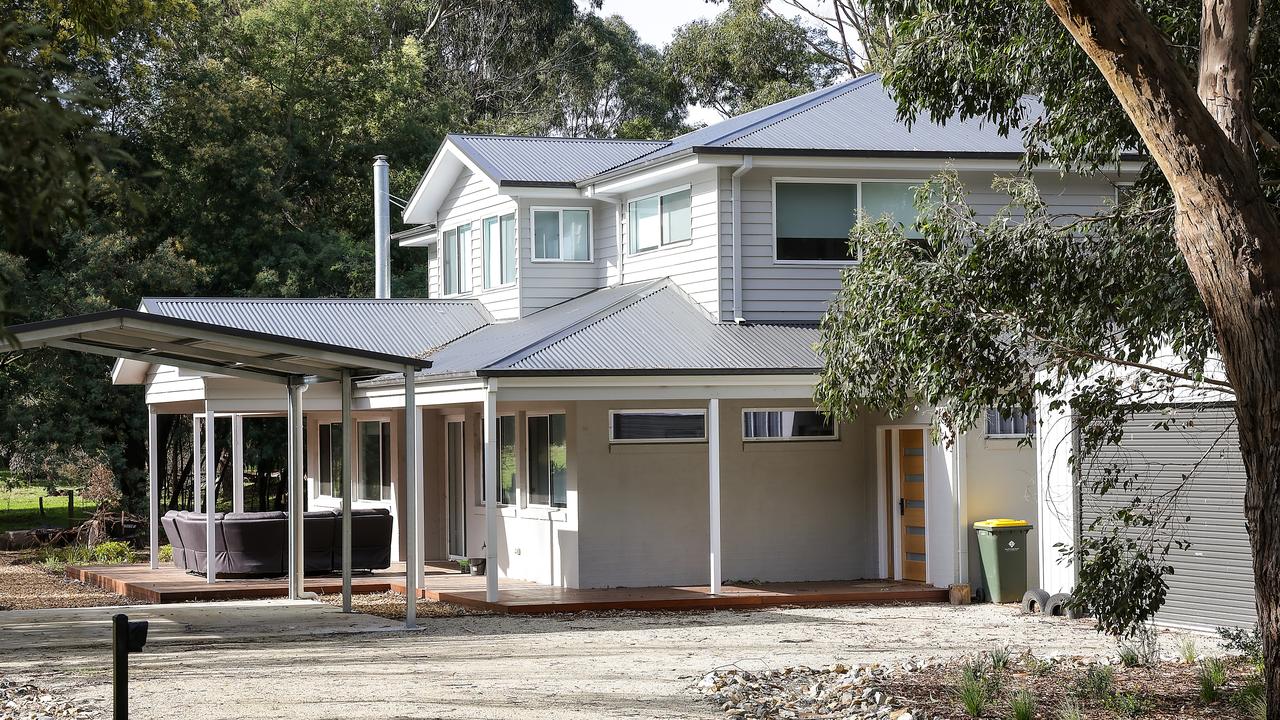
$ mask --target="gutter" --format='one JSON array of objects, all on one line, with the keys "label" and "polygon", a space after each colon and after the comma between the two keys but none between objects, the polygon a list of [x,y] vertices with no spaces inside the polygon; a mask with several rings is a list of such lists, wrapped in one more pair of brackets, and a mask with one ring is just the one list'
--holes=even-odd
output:
[{"label": "gutter", "polygon": [[732,226],[732,320],[736,323],[746,323],[742,311],[742,264],[741,257],[742,239],[741,177],[753,167],[753,156],[744,154],[742,164],[731,174],[731,192],[733,199]]}]

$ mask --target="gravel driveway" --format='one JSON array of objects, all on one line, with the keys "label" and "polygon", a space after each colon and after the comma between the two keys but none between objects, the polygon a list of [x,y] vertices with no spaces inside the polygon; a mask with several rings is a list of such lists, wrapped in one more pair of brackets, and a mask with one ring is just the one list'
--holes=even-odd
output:
[{"label": "gravel driveway", "polygon": [[[709,670],[730,665],[753,669],[957,655],[1006,645],[1040,654],[1108,655],[1113,642],[1094,633],[1087,622],[1022,616],[1014,608],[991,606],[900,605],[809,608],[703,613],[629,613],[535,617],[481,616],[425,619],[417,632],[364,632],[336,635],[272,637],[272,611],[245,612],[244,628],[224,628],[214,639],[194,621],[189,636],[167,635],[133,658],[131,695],[135,718],[554,718],[708,718],[724,716],[701,699],[693,685]],[[30,642],[24,652],[0,652],[0,673],[35,681],[87,702],[107,703],[109,645]],[[1178,639],[1166,634],[1163,647],[1173,651]],[[1210,638],[1199,638],[1200,647],[1212,646]],[[0,633],[4,632],[5,613],[0,613]]]}]

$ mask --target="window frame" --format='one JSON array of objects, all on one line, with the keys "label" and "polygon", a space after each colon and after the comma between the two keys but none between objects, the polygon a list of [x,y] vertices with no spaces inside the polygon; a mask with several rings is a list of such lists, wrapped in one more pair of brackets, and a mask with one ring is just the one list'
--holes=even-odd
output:
[{"label": "window frame", "polygon": [[[551,418],[555,416],[563,417],[565,425],[565,443],[566,453],[565,464],[566,484],[567,486],[568,457],[568,432],[567,413],[559,411],[525,413],[524,443],[523,452],[526,470],[523,486],[524,498],[523,506],[533,508],[557,511],[567,510],[568,504],[567,499],[568,495],[567,488],[564,488],[566,500],[564,505],[555,504],[554,474],[547,476],[548,503],[538,503],[531,500],[533,494],[530,486],[533,478],[533,469],[530,462],[530,452],[533,447],[533,439],[531,435],[530,421],[536,418],[547,418],[547,432],[548,454],[550,446]],[[550,472],[550,462],[548,468]]]},{"label": "window frame", "polygon": [[[440,232],[440,288],[442,297],[456,297],[468,295],[472,292],[471,261],[473,237],[471,238],[473,222],[463,222]],[[460,270],[459,281],[459,288],[453,293],[448,292],[445,270],[445,260],[447,235],[452,232],[456,238],[465,227],[467,237],[465,242],[459,240],[458,245]]]},{"label": "window frame", "polygon": [[[514,412],[498,413],[494,440],[498,451],[497,484],[498,496],[496,504],[497,508],[519,508],[524,500],[524,475],[521,455],[524,450],[521,440],[519,414]],[[502,452],[502,420],[511,417],[513,428],[512,446],[515,464],[515,475],[512,482],[512,493],[511,502],[502,502],[501,456]],[[488,462],[482,428],[478,437],[479,445],[479,460],[476,477],[475,507],[485,508],[487,500],[486,475],[486,466]]]},{"label": "window frame", "polygon": [[[708,443],[707,408],[644,408],[642,409],[610,409],[608,416],[608,436],[610,445],[635,444]],[[614,419],[616,415],[647,415],[645,414],[690,415],[696,415],[701,417],[703,421],[703,431],[701,438],[657,438],[619,439],[614,437]]]},{"label": "window frame", "polygon": [[[391,445],[394,441],[394,433],[390,432],[390,419],[386,417],[358,418],[353,420],[356,427],[357,457],[353,473],[352,502],[357,503],[389,504],[392,500],[391,495],[383,496],[383,491],[389,484],[394,494],[395,477],[394,453],[390,451]],[[364,449],[363,444],[364,436],[359,433],[362,424],[377,424],[379,428],[379,455],[387,464],[379,469],[383,474],[379,479],[379,499],[359,497],[365,481],[362,462]],[[318,440],[326,432],[331,432],[332,426],[343,424],[339,420],[322,420],[317,423],[317,463],[322,464],[325,460],[322,452],[323,446]],[[343,497],[339,494],[327,494],[321,491],[319,464],[314,473],[316,492],[313,497],[340,501]],[[337,447],[345,456],[345,431],[342,435],[342,441]],[[331,477],[331,488],[341,482],[345,482],[345,478]],[[331,458],[334,448],[331,440],[330,445]],[[344,465],[347,460],[343,457]]]},{"label": "window frame", "polygon": [[[558,206],[529,206],[529,239],[530,261],[534,263],[566,263],[589,264],[594,262],[594,215],[592,207]],[[563,215],[564,211],[585,211],[587,215],[587,259],[563,259],[565,238]],[[558,225],[560,257],[554,258],[537,258],[536,253],[536,233],[535,215],[539,212],[556,212],[558,217]]]},{"label": "window frame", "polygon": [[848,267],[860,263],[862,250],[858,249],[858,257],[845,260],[796,260],[778,259],[778,230],[777,226],[778,214],[777,187],[780,183],[785,184],[852,184],[857,186],[857,210],[860,217],[864,211],[863,206],[865,196],[862,187],[864,183],[893,183],[924,184],[928,180],[915,178],[878,178],[856,177],[849,178],[831,177],[806,177],[776,176],[771,179],[771,221],[773,238],[772,245],[772,260],[775,265],[822,266]]},{"label": "window frame", "polygon": [[[626,209],[624,227],[626,232],[625,245],[626,256],[637,256],[661,251],[667,248],[684,246],[693,243],[694,239],[692,235],[692,215],[693,201],[692,184],[684,184],[665,188],[659,191],[626,198],[624,204]],[[662,228],[661,217],[661,197],[685,191],[689,191],[690,195],[690,238],[683,240],[667,242],[660,236],[658,245],[654,247],[645,249],[633,249],[633,238],[631,230],[631,224],[632,204],[657,197],[659,198],[659,207],[658,214],[660,233]]]},{"label": "window frame", "polygon": [[[518,213],[513,210],[509,212],[487,216],[480,220],[481,236],[482,290],[487,291],[512,287],[517,284],[519,272],[519,251],[517,219]],[[502,272],[505,266],[502,251],[503,244],[502,237],[502,222],[507,216],[511,217],[513,226],[512,235],[513,272],[511,280],[502,282]],[[498,266],[497,283],[490,284],[491,259],[489,253],[488,225],[491,220],[496,222],[497,232]]]},{"label": "window frame", "polygon": [[745,420],[748,413],[769,412],[814,412],[821,413],[821,409],[811,406],[808,407],[750,407],[742,409],[740,417],[741,421],[740,426],[741,439],[745,443],[807,442],[837,442],[841,439],[840,434],[840,423],[832,418],[832,434],[821,436],[760,437],[746,437]]},{"label": "window frame", "polygon": [[[984,439],[995,440],[1014,440],[1035,439],[1037,432],[1037,423],[1034,411],[1016,413],[1022,416],[1024,428],[1024,433],[990,433],[990,426],[991,413],[995,413],[1000,419],[1004,419],[1007,415],[997,408],[988,407],[986,416],[984,420]],[[1013,414],[1008,416],[1012,418]]]}]

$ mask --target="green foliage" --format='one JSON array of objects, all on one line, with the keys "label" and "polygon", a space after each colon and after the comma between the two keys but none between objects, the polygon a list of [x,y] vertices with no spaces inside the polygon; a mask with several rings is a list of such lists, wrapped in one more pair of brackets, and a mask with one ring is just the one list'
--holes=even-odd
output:
[{"label": "green foliage", "polygon": [[94,546],[77,544],[51,548],[47,548],[40,553],[39,562],[43,568],[56,574],[64,573],[67,565],[106,565],[127,564],[134,561],[134,552],[127,542],[116,541],[107,541]]},{"label": "green foliage", "polygon": [[730,0],[727,8],[712,20],[697,20],[678,29],[666,52],[666,61],[671,73],[682,85],[693,103],[710,107],[727,116],[739,114],[829,85],[844,69],[835,58],[835,47],[824,31],[771,13],[763,0]]},{"label": "green foliage", "polygon": [[1097,699],[1103,699],[1109,697],[1113,691],[1115,672],[1113,667],[1109,665],[1091,665],[1079,681],[1078,688],[1080,693],[1086,697]]},{"label": "green foliage", "polygon": [[1016,693],[1010,700],[1011,713],[1014,720],[1033,720],[1036,714],[1037,704],[1035,697],[1030,691],[1023,689]]},{"label": "green foliage", "polygon": [[1194,639],[1190,637],[1182,638],[1179,644],[1179,655],[1185,664],[1192,664],[1196,663],[1199,657],[1198,647]]},{"label": "green foliage", "polygon": [[1084,720],[1084,714],[1078,703],[1075,699],[1069,698],[1062,703],[1059,707],[1056,716],[1056,720]]},{"label": "green foliage", "polygon": [[1227,671],[1225,663],[1219,658],[1207,658],[1200,662],[1197,676],[1200,688],[1199,694],[1202,702],[1209,703],[1220,699],[1222,689],[1227,681]]},{"label": "green foliage", "polygon": [[1259,626],[1256,624],[1251,628],[1218,627],[1217,632],[1227,650],[1244,656],[1255,663],[1261,663],[1263,659],[1263,642]]},{"label": "green foliage", "polygon": [[[20,484],[15,481],[13,486],[6,488],[0,498],[0,532],[44,527],[66,528],[73,523],[68,522],[68,498],[64,495],[45,497],[43,516],[40,512],[40,497],[49,495],[49,490],[42,485],[35,486]],[[76,523],[90,516],[97,507],[77,494],[74,498],[74,509],[71,520]],[[61,493],[74,488],[59,487],[54,490]]]},{"label": "green foliage", "polygon": [[964,668],[956,691],[956,695],[966,714],[973,718],[981,717],[990,701],[992,694],[992,686],[991,679],[987,676],[984,668],[972,663]]},{"label": "green foliage", "polygon": [[1144,714],[1150,706],[1149,700],[1139,693],[1125,692],[1117,694],[1108,700],[1106,704],[1116,714],[1126,718],[1136,718]]},{"label": "green foliage", "polygon": [[160,563],[169,563],[173,562],[173,546],[170,544],[163,544],[158,547],[157,556]]},{"label": "green foliage", "polygon": [[1012,655],[1011,650],[1007,647],[1003,647],[991,651],[989,656],[993,672],[998,673],[1007,669]]}]

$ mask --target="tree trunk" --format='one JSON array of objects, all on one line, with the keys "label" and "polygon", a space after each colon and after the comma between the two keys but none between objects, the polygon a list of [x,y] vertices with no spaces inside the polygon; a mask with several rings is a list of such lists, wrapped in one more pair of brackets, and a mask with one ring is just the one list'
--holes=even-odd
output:
[{"label": "tree trunk", "polygon": [[1259,624],[1263,635],[1268,719],[1280,720],[1280,223],[1263,194],[1255,159],[1251,104],[1252,71],[1249,47],[1250,0],[1203,0],[1199,77],[1195,86],[1161,34],[1132,0],[1047,0],[1050,7],[1103,74],[1173,190],[1176,205],[1175,239],[1210,314],[1229,380],[1235,391],[1241,450],[1247,474],[1245,515],[1252,547]]}]

